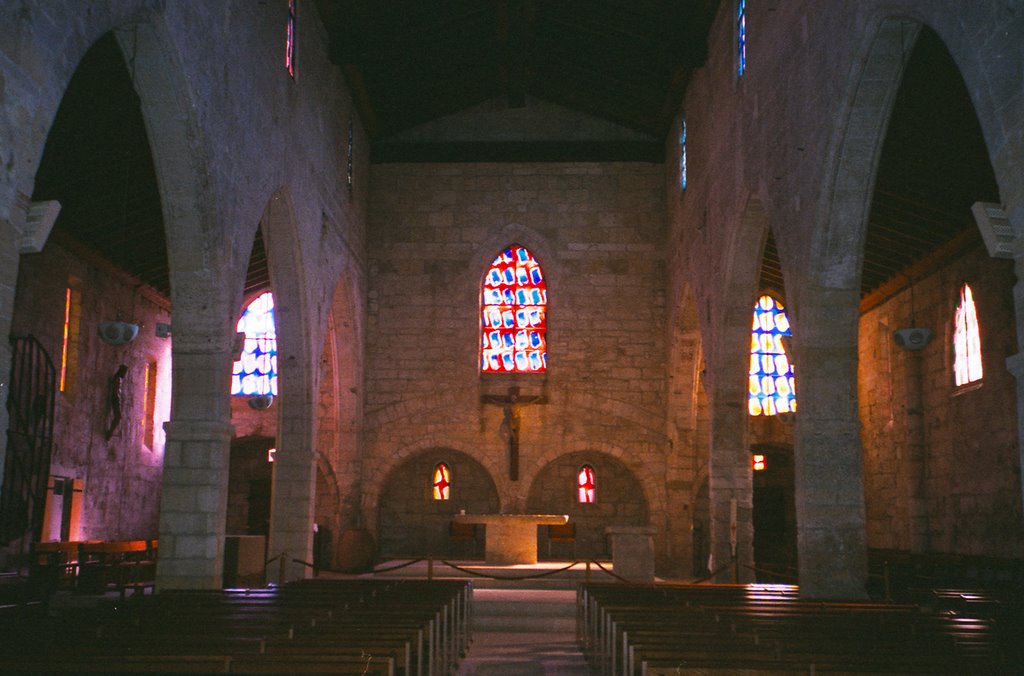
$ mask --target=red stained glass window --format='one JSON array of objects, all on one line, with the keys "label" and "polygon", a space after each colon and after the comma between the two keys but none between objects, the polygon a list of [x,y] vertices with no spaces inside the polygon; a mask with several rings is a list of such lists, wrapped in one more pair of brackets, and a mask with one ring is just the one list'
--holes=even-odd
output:
[{"label": "red stained glass window", "polygon": [[297,0],[288,0],[288,12],[286,34],[286,44],[285,63],[288,74],[294,79],[295,75],[295,48],[296,44]]},{"label": "red stained glass window", "polygon": [[795,412],[796,406],[793,366],[788,358],[781,338],[791,335],[790,325],[783,305],[770,296],[760,296],[755,306],[751,339],[748,408],[750,415],[774,415],[781,413]]},{"label": "red stained glass window", "polygon": [[595,488],[595,475],[593,467],[589,465],[584,465],[579,469],[577,482],[578,486],[578,501],[581,503],[594,503],[596,495]]},{"label": "red stained glass window", "polygon": [[971,287],[966,283],[961,287],[959,304],[956,310],[954,330],[954,362],[955,384],[959,386],[978,381],[983,378],[983,368],[980,341],[980,333],[977,315]]},{"label": "red stained glass window", "polygon": [[484,278],[482,291],[481,352],[481,370],[485,372],[546,372],[546,316],[547,294],[545,281],[541,268],[530,252],[522,246],[513,246],[504,250],[492,263]]},{"label": "red stained glass window", "polygon": [[436,465],[433,472],[433,499],[442,501],[450,499],[450,468],[443,462]]},{"label": "red stained glass window", "polygon": [[233,368],[231,393],[235,395],[248,396],[269,394],[278,396],[277,371],[276,329],[275,325],[273,296],[269,291],[259,296],[248,305],[237,325],[237,331],[245,334],[244,345],[240,359],[234,363]]}]

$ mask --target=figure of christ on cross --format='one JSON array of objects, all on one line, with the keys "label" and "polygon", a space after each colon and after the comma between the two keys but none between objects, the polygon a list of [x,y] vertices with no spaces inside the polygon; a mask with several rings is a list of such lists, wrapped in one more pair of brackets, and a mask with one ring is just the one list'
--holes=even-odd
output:
[{"label": "figure of christ on cross", "polygon": [[500,406],[503,408],[503,420],[499,430],[502,435],[507,437],[509,468],[509,477],[511,481],[519,481],[519,434],[521,422],[520,412],[523,407],[535,404],[547,404],[545,397],[538,395],[521,396],[519,387],[509,387],[507,395],[481,395],[481,403]]}]

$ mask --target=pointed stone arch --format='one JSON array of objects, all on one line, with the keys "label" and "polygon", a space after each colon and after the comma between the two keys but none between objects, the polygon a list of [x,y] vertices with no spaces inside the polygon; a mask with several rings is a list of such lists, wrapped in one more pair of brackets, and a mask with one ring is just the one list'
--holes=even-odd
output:
[{"label": "pointed stone arch", "polygon": [[[278,448],[274,465],[272,509],[268,553],[270,557],[284,555],[311,563],[316,472],[315,436],[317,364],[322,347],[314,341],[324,333],[309,326],[314,314],[309,309],[308,290],[303,283],[305,277],[300,248],[292,244],[297,240],[298,227],[290,190],[283,186],[269,198],[259,223],[266,247],[269,276],[275,300],[275,318],[278,343]],[[304,577],[309,569],[298,565],[287,567],[288,579]]]},{"label": "pointed stone arch", "polygon": [[[831,596],[863,598],[867,573],[863,471],[856,389],[856,357],[859,310],[859,282],[868,213],[882,143],[907,56],[921,25],[905,19],[884,19],[866,36],[849,77],[843,115],[833,132],[826,178],[817,215],[818,224],[812,244],[809,277],[793,301],[794,315],[794,361],[800,364],[801,405],[794,432],[795,482],[801,595],[808,598]],[[843,482],[835,482],[834,476],[844,476]]]}]

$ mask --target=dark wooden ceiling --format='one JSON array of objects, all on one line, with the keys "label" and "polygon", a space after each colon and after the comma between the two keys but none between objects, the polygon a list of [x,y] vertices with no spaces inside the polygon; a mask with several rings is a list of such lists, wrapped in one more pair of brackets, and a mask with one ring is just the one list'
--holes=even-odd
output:
[{"label": "dark wooden ceiling", "polygon": [[706,59],[708,30],[720,0],[450,0],[427,2],[384,0],[317,0],[317,8],[329,34],[331,60],[344,68],[372,139],[383,139],[433,119],[469,108],[488,99],[504,98],[510,107],[522,107],[528,96],[558,104],[636,130],[660,142],[668,130],[693,69],[702,65]]}]

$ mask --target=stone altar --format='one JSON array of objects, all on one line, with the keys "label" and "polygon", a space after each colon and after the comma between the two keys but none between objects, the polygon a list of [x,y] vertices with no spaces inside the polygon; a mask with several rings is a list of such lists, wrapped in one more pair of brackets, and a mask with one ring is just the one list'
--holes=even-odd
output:
[{"label": "stone altar", "polygon": [[533,564],[537,562],[537,525],[561,525],[568,522],[568,515],[512,514],[458,514],[453,516],[453,522],[468,524],[483,524],[486,529],[485,561],[489,564],[505,565],[510,564]]}]

